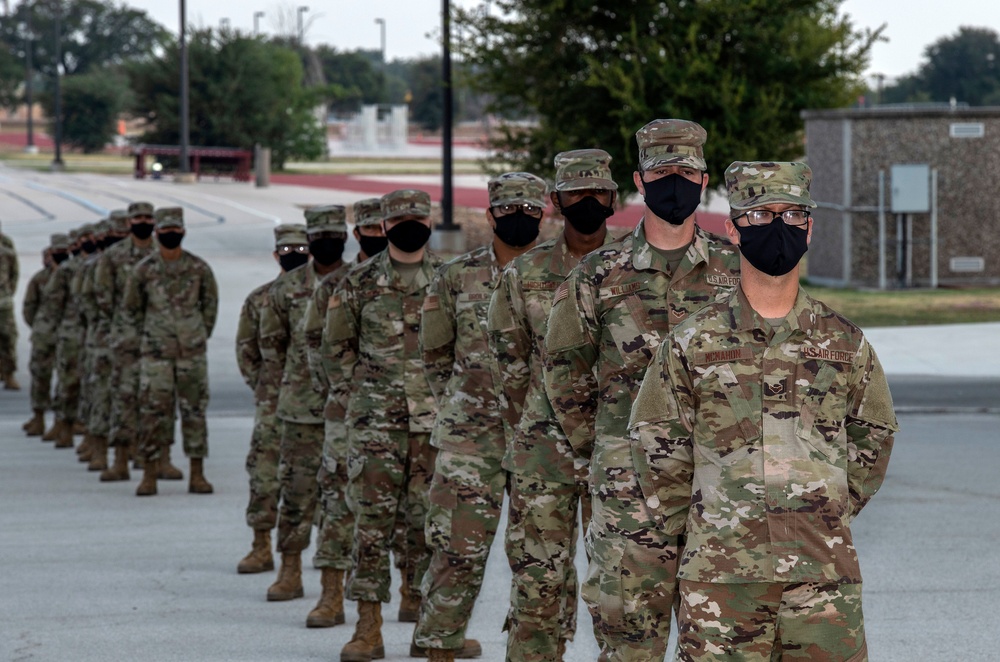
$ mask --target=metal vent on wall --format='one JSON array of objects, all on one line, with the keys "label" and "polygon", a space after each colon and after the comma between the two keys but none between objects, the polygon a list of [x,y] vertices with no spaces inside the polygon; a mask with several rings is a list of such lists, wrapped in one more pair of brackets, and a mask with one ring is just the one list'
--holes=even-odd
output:
[{"label": "metal vent on wall", "polygon": [[985,134],[985,127],[983,123],[952,123],[950,126],[950,137],[955,138],[982,138]]},{"label": "metal vent on wall", "polygon": [[985,259],[982,257],[952,257],[949,262],[949,267],[952,272],[961,273],[979,273],[985,271]]}]

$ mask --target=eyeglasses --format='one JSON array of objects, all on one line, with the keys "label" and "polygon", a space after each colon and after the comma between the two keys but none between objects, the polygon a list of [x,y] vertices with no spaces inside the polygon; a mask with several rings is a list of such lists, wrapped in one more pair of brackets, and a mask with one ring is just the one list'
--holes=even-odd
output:
[{"label": "eyeglasses", "polygon": [[733,218],[733,221],[741,217],[745,217],[750,225],[757,226],[762,226],[770,224],[776,217],[780,217],[786,225],[800,227],[806,225],[810,216],[809,210],[792,209],[781,212],[776,212],[764,209],[757,209],[748,211]]},{"label": "eyeglasses", "polygon": [[541,217],[543,211],[543,207],[528,203],[522,203],[518,204],[506,204],[493,206],[491,207],[494,217],[499,216],[506,216],[515,213],[519,210],[523,210],[524,213],[533,217]]},{"label": "eyeglasses", "polygon": [[288,255],[292,253],[307,254],[309,253],[309,245],[284,245],[277,248],[278,255]]}]

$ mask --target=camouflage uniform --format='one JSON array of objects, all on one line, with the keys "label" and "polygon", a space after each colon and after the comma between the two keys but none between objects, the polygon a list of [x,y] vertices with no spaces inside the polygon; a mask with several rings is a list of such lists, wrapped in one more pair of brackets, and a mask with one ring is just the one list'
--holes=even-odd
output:
[{"label": "camouflage uniform", "polygon": [[[886,379],[873,349],[857,327],[801,290],[785,319],[766,321],[751,306],[740,287],[723,299],[704,308],[673,329],[671,337],[660,346],[636,398],[631,415],[631,451],[641,495],[657,528],[668,535],[687,534],[680,565],[679,660],[747,659],[867,660],[860,600],[861,576],[849,524],[882,484],[897,426]],[[758,190],[756,206],[798,199],[809,205],[807,178],[804,196],[791,194],[786,163],[747,172],[734,164],[727,173],[731,204],[736,209],[739,195]]]},{"label": "camouflage uniform", "polygon": [[[308,305],[321,278],[314,261],[280,276],[269,289],[269,306],[262,311],[260,326],[260,345],[265,371],[281,373],[281,379],[276,412],[281,431],[279,476],[280,496],[277,549],[284,554],[299,554],[309,546],[319,490],[317,479],[323,444],[323,412],[327,394],[324,386],[313,379],[309,366],[304,321]],[[306,210],[307,231],[309,235],[320,232],[346,232],[344,207],[330,206]]]},{"label": "camouflage uniform", "polygon": [[13,298],[16,291],[19,277],[19,262],[16,251],[11,241],[11,246],[0,245],[0,378],[7,382],[7,388],[19,388],[16,383],[15,375],[17,368],[16,346],[17,342],[17,325],[14,310]]},{"label": "camouflage uniform", "polygon": [[[108,248],[95,268],[94,279],[94,298],[101,315],[109,321],[109,344],[112,349],[112,358],[109,388],[111,398],[108,445],[124,447],[135,446],[138,438],[139,397],[139,337],[128,328],[124,318],[122,305],[128,280],[135,265],[156,250],[155,240],[145,247],[138,245],[131,236]],[[138,202],[130,205],[128,212],[130,217],[154,214],[150,203]]]},{"label": "camouflage uniform", "polygon": [[[573,451],[560,427],[544,389],[543,374],[545,353],[544,340],[554,293],[580,260],[569,252],[565,233],[512,260],[505,269],[489,306],[488,323],[491,349],[497,358],[503,386],[502,412],[507,436],[507,447],[502,466],[511,473],[510,508],[505,547],[513,574],[510,609],[504,628],[509,631],[507,660],[556,660],[561,656],[562,642],[573,640],[576,626],[577,583],[574,563],[578,512],[586,529],[591,515],[586,488],[588,462]],[[559,155],[556,190],[618,188],[611,179],[608,154],[600,150],[580,150]],[[604,243],[614,240],[607,232]]]},{"label": "camouflage uniform", "polygon": [[[158,462],[163,450],[172,440],[174,414],[179,407],[184,451],[189,458],[200,460],[208,456],[206,413],[209,396],[206,349],[217,318],[218,292],[214,275],[206,262],[183,249],[177,260],[166,261],[157,250],[136,264],[128,281],[122,303],[121,323],[130,337],[119,344],[139,353],[129,358],[140,360],[139,426],[138,430],[139,450],[145,462]],[[156,227],[161,232],[184,228],[181,208],[156,209]]]},{"label": "camouflage uniform", "polygon": [[[52,408],[52,374],[54,366],[54,324],[42,314],[45,287],[55,272],[56,267],[54,263],[45,267],[33,275],[27,286],[23,302],[22,311],[24,319],[31,330],[31,354],[29,365],[31,376],[31,406],[34,411],[44,411]],[[51,236],[51,245],[61,251],[68,249],[68,236],[61,234]]]},{"label": "camouflage uniform", "polygon": [[[97,265],[103,254],[99,249],[87,257],[77,274],[72,289],[78,301],[83,337],[81,357],[81,395],[78,414],[89,435],[107,438],[110,412],[109,386],[111,359],[108,337],[111,322],[101,314],[96,302],[93,278]],[[102,221],[95,227],[95,237],[105,237],[110,229],[110,222]]]},{"label": "camouflage uniform", "polygon": [[[582,591],[592,615],[601,647],[611,660],[662,660],[665,654],[676,590],[677,536],[662,536],[647,514],[635,481],[628,441],[628,419],[632,401],[653,354],[669,330],[692,313],[730,291],[739,282],[739,255],[728,241],[693,227],[693,240],[673,271],[665,255],[647,242],[646,225],[665,221],[643,219],[629,237],[587,255],[557,292],[546,337],[546,388],[557,418],[575,451],[590,461],[590,487],[593,516],[584,540],[591,563]],[[642,170],[678,164],[703,171],[704,129],[691,121],[657,120],[637,133]]]},{"label": "camouflage uniform", "polygon": [[[418,335],[421,310],[428,285],[441,261],[427,250],[410,284],[403,281],[387,250],[350,269],[328,304],[327,318],[320,353],[336,403],[345,413],[348,435],[347,466],[348,478],[347,501],[355,516],[353,564],[347,588],[348,598],[368,603],[389,602],[389,543],[403,495],[407,497],[407,520],[414,545],[408,549],[407,567],[412,569],[410,590],[415,596],[430,558],[424,536],[428,489],[436,453],[428,441],[436,410],[434,399],[423,374]],[[398,191],[383,197],[383,216],[387,218],[413,213],[426,217],[430,211],[429,195],[414,191]]]},{"label": "camouflage uniform", "polygon": [[[435,276],[424,303],[420,334],[425,374],[439,406],[430,443],[439,450],[429,494],[429,506],[425,530],[432,557],[423,581],[420,619],[413,640],[421,648],[462,649],[467,626],[482,584],[490,547],[497,532],[508,473],[500,466],[507,446],[499,406],[499,370],[488,343],[487,316],[491,295],[499,281],[501,268],[492,243],[446,263]],[[526,202],[545,208],[546,182],[526,173],[510,173],[489,181],[490,205]]]}]

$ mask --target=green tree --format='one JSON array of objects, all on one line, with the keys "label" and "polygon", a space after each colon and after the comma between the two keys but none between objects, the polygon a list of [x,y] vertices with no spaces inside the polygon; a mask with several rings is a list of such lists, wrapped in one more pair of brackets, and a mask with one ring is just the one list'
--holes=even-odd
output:
[{"label": "green tree", "polygon": [[14,107],[19,101],[20,96],[19,89],[24,80],[25,70],[23,62],[12,49],[0,43],[0,107]]},{"label": "green tree", "polygon": [[[256,144],[272,148],[272,162],[279,168],[290,158],[316,159],[324,153],[325,131],[315,112],[335,91],[325,87],[303,88],[303,68],[299,55],[293,50],[255,38],[228,32],[218,36],[210,30],[198,30],[191,35],[189,44],[190,138],[192,145],[251,148]],[[175,144],[179,142],[179,51],[177,43],[170,43],[161,56],[150,61],[134,63],[128,67],[129,80],[135,95],[134,112],[145,120],[147,129],[141,140],[152,143]]]},{"label": "green tree", "polygon": [[561,150],[598,146],[612,154],[615,179],[628,191],[636,158],[635,131],[653,118],[678,117],[698,121],[708,130],[706,157],[715,182],[732,160],[787,159],[802,156],[801,109],[849,106],[863,88],[859,80],[879,31],[857,31],[848,18],[837,14],[843,0],[614,0],[598,3],[580,0],[494,0],[491,13],[476,9],[457,12],[456,22],[466,30],[465,56],[472,68],[472,85],[493,97],[489,110],[506,118],[536,118],[535,128],[511,128],[496,142],[500,160],[551,175],[553,155]]},{"label": "green tree", "polygon": [[357,112],[362,104],[389,103],[386,94],[386,76],[381,66],[379,51],[338,51],[333,47],[325,44],[317,47],[315,52],[321,64],[327,83],[339,86],[342,90],[342,96],[329,108],[334,112]]},{"label": "green tree", "polygon": [[946,102],[952,98],[966,102],[973,106],[982,105],[1000,90],[1000,37],[994,30],[986,28],[961,27],[956,35],[942,38],[927,47],[924,54],[927,60],[919,69],[918,76],[922,83],[921,88],[933,101]]},{"label": "green tree", "polygon": [[[89,73],[67,76],[62,79],[62,122],[63,138],[67,144],[80,149],[85,153],[99,152],[111,141],[116,131],[118,118],[128,105],[130,94],[126,78],[122,72],[109,70],[93,70]],[[55,117],[52,94],[43,94],[40,99],[49,118]]]}]

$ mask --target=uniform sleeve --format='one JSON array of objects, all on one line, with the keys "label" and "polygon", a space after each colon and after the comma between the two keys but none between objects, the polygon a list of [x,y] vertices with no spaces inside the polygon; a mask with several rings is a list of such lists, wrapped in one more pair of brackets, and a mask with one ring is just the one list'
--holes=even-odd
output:
[{"label": "uniform sleeve", "polygon": [[661,345],[641,385],[631,411],[630,430],[630,443],[633,462],[640,488],[650,512],[666,535],[678,535],[684,532],[690,500],[694,467],[693,452],[692,423],[696,414],[695,407],[694,390],[686,359],[679,345],[673,340]]},{"label": "uniform sleeve", "polygon": [[598,357],[600,332],[594,306],[595,299],[592,285],[578,266],[556,292],[548,323],[546,336],[545,387],[556,417],[573,448],[584,457],[591,457],[595,438],[595,419],[599,387],[593,369]]},{"label": "uniform sleeve", "polygon": [[498,399],[508,441],[512,439],[521,417],[530,379],[529,370],[531,343],[526,310],[518,272],[509,266],[502,274],[500,282],[491,299],[488,314],[488,329],[490,349],[496,358],[500,377]]},{"label": "uniform sleeve", "polygon": [[326,373],[322,365],[320,350],[325,322],[325,313],[335,284],[324,279],[315,289],[308,303],[303,321],[303,327],[306,344],[307,358],[312,380],[325,391],[329,388],[329,384]]},{"label": "uniform sleeve", "polygon": [[355,369],[358,361],[358,332],[361,307],[356,286],[351,279],[345,279],[330,298],[327,305],[326,320],[320,348],[320,359],[329,383],[329,396],[339,415],[343,415],[346,411]]},{"label": "uniform sleeve", "polygon": [[202,314],[205,326],[207,337],[211,337],[215,325],[217,320],[219,300],[218,287],[214,274],[209,266],[205,263],[203,276],[201,280],[201,294],[200,298],[202,307]]},{"label": "uniform sleeve", "polygon": [[271,374],[281,374],[285,368],[290,336],[288,309],[288,299],[283,293],[284,289],[282,279],[278,279],[268,290],[268,305],[262,308],[260,312],[259,336],[259,345],[263,363],[263,369]]},{"label": "uniform sleeve", "polygon": [[425,375],[431,390],[440,406],[445,395],[446,387],[452,375],[455,357],[456,319],[455,297],[448,280],[446,271],[442,270],[436,275],[429,288],[423,304],[420,328],[420,341]]},{"label": "uniform sleeve", "polygon": [[59,266],[49,279],[43,291],[41,306],[36,316],[43,319],[38,322],[43,322],[48,328],[41,330],[45,333],[54,333],[61,318],[66,299],[66,272]]},{"label": "uniform sleeve", "polygon": [[877,356],[865,339],[854,367],[860,379],[849,395],[851,404],[846,421],[848,440],[848,484],[851,500],[851,518],[855,517],[879,489],[884,480],[894,440],[894,433],[899,430],[886,377]]},{"label": "uniform sleeve", "polygon": [[113,318],[114,310],[115,264],[107,253],[98,260],[94,275],[94,299],[100,315],[109,320]]},{"label": "uniform sleeve", "polygon": [[41,300],[41,294],[38,278],[33,278],[27,286],[22,304],[22,311],[23,317],[27,325],[31,327],[33,323],[40,306]]},{"label": "uniform sleeve", "polygon": [[127,280],[121,304],[121,313],[119,321],[119,326],[115,334],[116,340],[115,348],[122,357],[137,358],[140,350],[140,342],[144,327],[146,300],[143,275],[143,270],[137,267],[130,275]]},{"label": "uniform sleeve", "polygon": [[259,326],[259,312],[251,294],[244,302],[240,313],[235,344],[236,344],[236,355],[238,367],[244,380],[251,389],[256,389],[263,361],[261,355],[258,336]]}]

